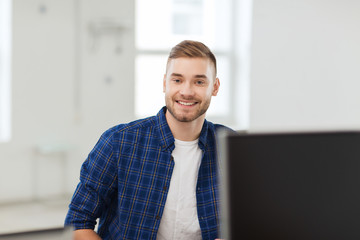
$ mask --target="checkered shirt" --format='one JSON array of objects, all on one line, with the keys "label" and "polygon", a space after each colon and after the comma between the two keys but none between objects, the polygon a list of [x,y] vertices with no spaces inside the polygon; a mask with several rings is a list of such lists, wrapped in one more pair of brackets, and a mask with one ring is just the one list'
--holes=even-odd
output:
[{"label": "checkered shirt", "polygon": [[[69,206],[69,210],[65,220],[65,225],[70,225],[77,229],[94,229],[97,219],[99,218],[98,235],[104,239],[156,239],[158,229],[163,212],[174,165],[172,154],[174,147],[174,138],[165,118],[166,106],[155,116],[125,124],[118,125],[106,131],[101,137],[83,164],[81,169],[80,180]],[[199,146],[203,153],[202,161],[199,171],[196,191],[197,209],[199,221],[203,239],[214,239],[218,237],[219,219],[219,198],[218,194],[216,150],[215,135],[216,129],[223,127],[205,120],[199,139]]]}]

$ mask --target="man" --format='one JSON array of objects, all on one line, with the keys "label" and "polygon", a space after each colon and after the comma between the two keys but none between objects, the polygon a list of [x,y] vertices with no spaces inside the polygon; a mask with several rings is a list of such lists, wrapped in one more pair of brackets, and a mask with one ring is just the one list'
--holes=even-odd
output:
[{"label": "man", "polygon": [[[219,220],[217,171],[215,133],[217,129],[226,127],[213,124],[205,120],[205,114],[210,104],[211,97],[217,95],[220,83],[216,75],[216,60],[214,55],[204,44],[194,41],[183,41],[172,49],[169,56],[163,82],[166,105],[156,116],[113,127],[104,133],[82,166],[80,180],[71,202],[65,223],[75,228],[75,239],[216,239],[218,235]],[[97,234],[93,231],[97,218],[100,218]]]}]

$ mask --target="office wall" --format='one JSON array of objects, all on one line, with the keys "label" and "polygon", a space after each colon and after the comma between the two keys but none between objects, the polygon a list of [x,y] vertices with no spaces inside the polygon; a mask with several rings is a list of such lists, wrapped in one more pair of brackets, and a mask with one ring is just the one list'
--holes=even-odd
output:
[{"label": "office wall", "polygon": [[12,137],[10,142],[0,144],[0,203],[53,197],[72,192],[78,179],[80,166],[102,132],[108,128],[120,122],[129,121],[134,117],[133,95],[134,83],[133,79],[134,59],[134,0],[41,0],[14,0],[13,6],[12,121]]},{"label": "office wall", "polygon": [[257,0],[253,0],[253,17],[250,95],[250,130],[256,131],[293,130],[311,130],[360,129],[360,67],[360,2],[352,0]]},{"label": "office wall", "polygon": [[[80,166],[102,132],[111,126],[134,119],[134,6],[134,0],[26,0],[13,0],[12,139],[7,143],[0,143],[0,203],[58,196],[64,192],[71,193],[78,179]],[[252,21],[253,25],[250,58],[250,110],[249,129],[257,131],[360,128],[360,96],[357,92],[360,87],[358,66],[360,62],[360,15],[360,2],[349,0],[340,1],[330,0],[253,0]],[[236,98],[235,108],[244,107],[241,98]],[[239,62],[239,76],[243,72],[244,62]],[[241,29],[235,29],[242,38]]]}]

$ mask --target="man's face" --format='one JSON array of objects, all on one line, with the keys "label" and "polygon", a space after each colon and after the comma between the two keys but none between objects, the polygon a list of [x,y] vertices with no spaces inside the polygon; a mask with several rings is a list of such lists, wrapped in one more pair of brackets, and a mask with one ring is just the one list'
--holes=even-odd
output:
[{"label": "man's face", "polygon": [[174,119],[181,122],[192,122],[200,117],[204,118],[207,110],[210,104],[211,98],[212,96],[216,96],[220,85],[219,81],[215,75],[214,67],[210,60],[205,58],[177,58],[171,60],[168,65],[167,71],[164,77],[163,87],[163,91],[165,94],[165,100],[167,109]]}]

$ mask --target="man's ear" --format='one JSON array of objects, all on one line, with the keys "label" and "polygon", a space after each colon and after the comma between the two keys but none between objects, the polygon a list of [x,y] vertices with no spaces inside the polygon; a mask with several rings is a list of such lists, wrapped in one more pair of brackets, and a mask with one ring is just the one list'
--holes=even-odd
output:
[{"label": "man's ear", "polygon": [[163,91],[165,94],[166,88],[166,74],[164,74],[163,81]]},{"label": "man's ear", "polygon": [[217,96],[218,90],[219,92],[220,83],[219,78],[216,78],[214,84],[213,89],[212,96]]}]

